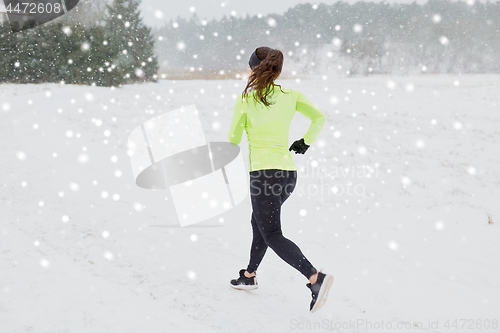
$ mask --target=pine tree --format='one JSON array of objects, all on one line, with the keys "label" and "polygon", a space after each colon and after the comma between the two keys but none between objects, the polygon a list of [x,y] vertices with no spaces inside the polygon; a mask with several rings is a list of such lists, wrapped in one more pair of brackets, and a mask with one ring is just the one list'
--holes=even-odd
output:
[{"label": "pine tree", "polygon": [[158,62],[157,58],[154,54],[154,40],[150,28],[144,25],[138,9],[140,2],[139,0],[114,0],[110,7],[108,5],[108,15],[105,22],[106,35],[108,39],[109,47],[112,51],[112,56],[111,63],[115,66],[117,71],[124,77],[126,83],[152,81],[156,81],[158,68]]},{"label": "pine tree", "polygon": [[8,23],[0,22],[0,81],[4,82],[13,81],[16,74],[15,60],[16,54],[16,46],[14,33],[11,32],[11,28]]},{"label": "pine tree", "polygon": [[18,33],[12,33],[9,24],[0,24],[0,82],[23,83],[58,82],[64,81],[69,84],[83,84],[105,86],[116,86],[127,83],[150,81],[155,81],[158,68],[157,58],[153,54],[154,43],[150,29],[143,25],[137,9],[139,2],[131,0],[115,0],[108,13],[109,17],[103,26],[92,26],[88,27],[63,20],[46,24]]}]

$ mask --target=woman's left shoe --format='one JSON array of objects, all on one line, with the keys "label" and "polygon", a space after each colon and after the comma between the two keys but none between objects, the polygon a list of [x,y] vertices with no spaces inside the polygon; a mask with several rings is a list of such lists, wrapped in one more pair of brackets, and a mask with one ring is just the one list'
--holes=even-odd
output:
[{"label": "woman's left shoe", "polygon": [[243,273],[247,270],[242,268],[239,272],[240,277],[237,279],[232,279],[230,282],[230,286],[235,289],[246,290],[258,289],[258,285],[256,276],[255,276],[248,278]]},{"label": "woman's left shoe", "polygon": [[320,269],[318,275],[317,280],[314,284],[308,283],[305,285],[311,290],[312,296],[312,300],[310,304],[310,311],[313,312],[317,311],[320,308],[326,303],[328,293],[333,282],[333,276],[326,274],[322,273]]}]

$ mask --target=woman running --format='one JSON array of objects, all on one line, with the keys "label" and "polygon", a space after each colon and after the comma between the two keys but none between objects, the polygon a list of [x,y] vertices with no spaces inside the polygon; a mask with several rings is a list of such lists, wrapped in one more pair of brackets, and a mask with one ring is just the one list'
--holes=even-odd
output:
[{"label": "woman running", "polygon": [[[259,47],[252,54],[249,61],[249,74],[248,83],[242,94],[237,98],[228,136],[229,141],[234,144],[240,144],[243,131],[246,130],[249,147],[249,166],[252,213],[251,222],[253,233],[249,264],[246,269],[239,270],[239,278],[230,281],[231,288],[240,289],[258,289],[256,271],[269,246],[282,259],[296,269],[310,281],[305,285],[311,290],[312,296],[310,311],[315,313],[326,301],[328,292],[333,282],[333,277],[316,269],[303,254],[297,245],[282,235],[280,218],[281,206],[291,194],[295,187],[297,179],[297,170],[291,156],[291,150],[300,154],[304,154],[319,134],[325,122],[325,115],[298,90],[284,88],[274,83],[281,73],[283,64],[283,53],[279,50],[266,47]],[[296,111],[308,117],[312,122],[304,137],[296,141],[288,148],[288,140],[289,128]]]}]

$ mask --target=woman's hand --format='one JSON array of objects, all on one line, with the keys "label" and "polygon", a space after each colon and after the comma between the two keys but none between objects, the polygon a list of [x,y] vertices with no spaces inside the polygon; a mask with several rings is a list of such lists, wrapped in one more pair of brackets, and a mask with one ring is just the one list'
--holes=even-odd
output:
[{"label": "woman's hand", "polygon": [[292,149],[295,153],[304,154],[310,146],[306,144],[305,143],[303,138],[300,138],[302,139],[296,141],[291,145],[289,149],[291,151]]}]

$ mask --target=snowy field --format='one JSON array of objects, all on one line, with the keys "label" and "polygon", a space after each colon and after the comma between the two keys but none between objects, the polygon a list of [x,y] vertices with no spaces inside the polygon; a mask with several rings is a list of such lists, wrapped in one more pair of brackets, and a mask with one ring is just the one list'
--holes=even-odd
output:
[{"label": "snowy field", "polygon": [[[426,75],[413,77],[317,78],[277,81],[285,87],[300,90],[327,115],[324,131],[305,155],[292,154],[300,173],[296,190],[282,207],[283,234],[297,244],[315,267],[335,276],[327,304],[315,314],[309,313],[310,291],[305,285],[308,281],[269,249],[257,273],[259,288],[253,291],[232,290],[228,284],[248,262],[251,239],[251,206],[249,197],[233,210],[198,224],[180,228],[167,190],[145,190],[135,185],[127,150],[128,132],[154,116],[195,103],[208,141],[226,141],[234,99],[244,89],[244,81],[161,81],[155,84],[132,85],[115,89],[54,84],[28,85],[0,85],[1,222],[0,231],[0,333],[23,332],[400,332],[413,331],[442,332],[499,331],[500,307],[500,75],[440,76]],[[298,113],[290,130],[289,143],[304,136],[310,121]],[[240,146],[247,166],[247,143],[245,135]]]}]

